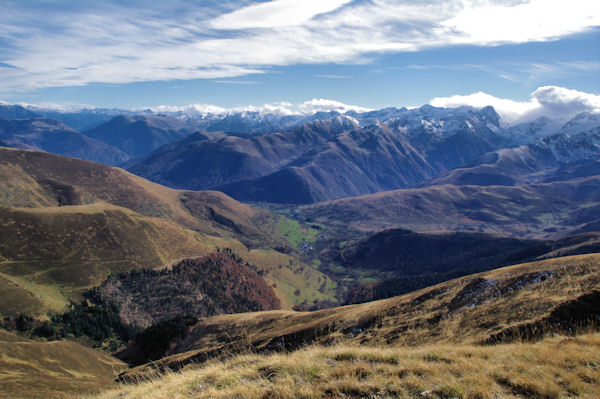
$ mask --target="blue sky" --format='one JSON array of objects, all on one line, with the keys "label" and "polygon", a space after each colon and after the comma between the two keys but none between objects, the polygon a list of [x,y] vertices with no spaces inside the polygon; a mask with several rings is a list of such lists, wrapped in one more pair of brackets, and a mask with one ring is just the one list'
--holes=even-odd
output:
[{"label": "blue sky", "polygon": [[275,0],[183,1],[155,2],[139,1],[3,0],[0,18],[0,99],[7,102],[134,108],[163,105],[211,104],[226,108],[285,102],[297,104],[313,99],[329,99],[368,108],[391,106],[417,106],[446,98],[470,100],[476,97],[465,97],[477,92],[526,104],[536,100],[535,90],[543,86],[554,86],[595,103],[600,93],[600,9],[594,0],[420,0]]}]

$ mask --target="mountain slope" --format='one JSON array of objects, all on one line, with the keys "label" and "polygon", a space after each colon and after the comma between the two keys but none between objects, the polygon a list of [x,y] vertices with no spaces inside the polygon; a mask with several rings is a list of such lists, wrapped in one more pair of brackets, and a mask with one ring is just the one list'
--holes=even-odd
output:
[{"label": "mountain slope", "polygon": [[296,215],[311,222],[360,231],[372,231],[385,228],[401,228],[421,232],[447,230],[475,231],[530,238],[566,235],[570,232],[596,231],[600,206],[600,176],[546,183],[517,186],[461,186],[447,185],[392,191],[316,204],[299,208]]},{"label": "mountain slope", "polygon": [[104,123],[91,129],[84,131],[85,135],[94,139],[101,141],[118,148],[133,158],[147,154],[159,147],[172,141],[180,139],[192,132],[187,130],[190,127],[178,119],[168,117],[137,115],[119,115]]},{"label": "mountain slope", "polygon": [[239,397],[254,399],[269,397],[288,398],[308,397],[313,398],[329,397],[372,398],[508,398],[565,398],[569,397],[596,398],[598,392],[595,366],[600,360],[600,334],[593,333],[570,337],[557,336],[534,343],[517,343],[492,346],[433,344],[417,346],[363,346],[339,344],[330,347],[310,346],[291,353],[263,354],[240,354],[221,361],[215,361],[153,379],[149,382],[128,385],[100,394],[99,399],[165,398],[184,399],[191,397],[200,399],[235,398]]},{"label": "mountain slope", "polygon": [[336,267],[342,266],[347,270],[357,270],[364,275],[377,277],[379,281],[352,286],[346,297],[346,303],[358,303],[397,296],[461,276],[512,264],[560,256],[600,252],[600,233],[590,233],[575,235],[559,240],[527,240],[493,236],[480,233],[466,233],[462,232],[430,234],[391,229],[379,232],[358,241],[349,243],[341,249],[335,263]]},{"label": "mountain slope", "polygon": [[255,265],[274,289],[284,309],[305,302],[333,299],[336,284],[314,267],[299,260],[289,236],[291,230],[297,240],[306,234],[298,224],[278,215],[242,204],[218,192],[186,192],[173,190],[147,181],[117,168],[51,154],[10,149],[0,149],[0,177],[4,183],[0,188],[0,210],[3,239],[0,255],[0,286],[4,295],[0,297],[0,312],[11,314],[22,312],[42,315],[50,311],[59,311],[72,299],[77,301],[81,292],[93,285],[100,285],[108,274],[143,268],[155,268],[183,258],[209,254],[217,248],[230,248],[245,260]]},{"label": "mountain slope", "polygon": [[[22,151],[6,149],[0,149],[0,176],[6,183],[2,188],[1,205],[16,207],[35,207],[91,204],[95,202],[104,202],[132,210],[145,216],[166,218],[206,233],[224,233],[236,229],[249,234],[261,235],[250,221],[254,218],[266,217],[269,213],[239,203],[220,193],[214,192],[179,192],[147,181],[117,168],[33,151]],[[202,207],[212,208],[212,212],[206,210]],[[211,214],[212,218],[207,217],[207,213]]]},{"label": "mountain slope", "polygon": [[228,251],[223,252],[219,251],[202,257],[185,259],[160,270],[147,270],[140,272],[133,272],[110,276],[102,285],[99,290],[105,301],[116,306],[122,318],[127,324],[145,327],[182,315],[202,317],[225,313],[239,313],[252,311],[280,309],[280,301],[273,290],[256,271],[256,267],[244,262]]},{"label": "mountain slope", "polygon": [[597,165],[600,161],[600,126],[592,129],[574,134],[561,133],[543,138],[531,144],[515,148],[499,150],[485,154],[468,165],[444,173],[417,186],[423,187],[448,184],[461,185],[518,185],[571,179],[581,177],[597,175],[599,170]]},{"label": "mountain slope", "polygon": [[[37,315],[61,311],[67,305],[69,300],[80,301],[79,294],[90,287],[102,283],[108,274],[136,269],[157,267],[177,258],[208,253],[222,241],[186,229],[168,220],[144,217],[127,209],[105,204],[80,205],[55,208],[12,209],[0,208],[0,219],[3,227],[0,232],[0,277],[6,285],[0,304],[0,314],[27,313]],[[12,295],[4,295],[8,290]]]},{"label": "mountain slope", "polygon": [[204,136],[193,142],[185,139],[180,142],[182,146],[170,145],[158,150],[129,169],[134,173],[160,183],[180,188],[205,189],[232,181],[238,181],[252,177],[264,175],[273,171],[280,165],[287,163],[306,151],[326,145],[328,139],[340,133],[345,129],[354,126],[347,120],[339,118],[332,122],[315,122],[283,133],[279,132],[246,139],[232,135],[216,141],[206,141]]},{"label": "mountain slope", "polygon": [[114,147],[105,143],[88,137],[70,128],[55,120],[49,119],[35,118],[37,119],[24,119],[8,120],[0,119],[0,143],[5,146],[45,151],[58,154],[115,165],[123,162],[129,158],[125,153]]}]

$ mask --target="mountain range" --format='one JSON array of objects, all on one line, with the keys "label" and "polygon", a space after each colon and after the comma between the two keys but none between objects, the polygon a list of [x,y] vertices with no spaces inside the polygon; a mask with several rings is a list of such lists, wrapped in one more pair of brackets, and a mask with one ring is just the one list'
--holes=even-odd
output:
[{"label": "mountain range", "polygon": [[[578,175],[584,170],[593,170],[598,151],[597,132],[600,122],[598,114],[583,113],[564,124],[544,117],[525,124],[506,126],[492,107],[485,107],[478,110],[468,107],[448,109],[425,106],[413,109],[391,108],[366,112],[320,112],[313,115],[280,115],[248,111],[228,114],[201,114],[194,117],[178,112],[156,114],[149,110],[139,112],[105,109],[63,112],[13,105],[0,105],[0,114],[9,119],[2,124],[2,144],[13,147],[35,149],[127,167],[132,172],[170,187],[189,189],[217,189],[241,201],[295,204],[306,204],[397,189],[445,184],[515,185],[552,180],[547,174],[557,172],[557,179],[566,179],[566,174]],[[91,115],[102,118],[79,132],[46,116],[59,116],[65,121],[78,115],[84,118]]]},{"label": "mountain range", "polygon": [[[498,115],[488,108],[476,113],[472,110],[441,110],[423,106],[415,117],[395,119],[391,122],[361,127],[355,118],[340,114],[331,119],[312,122],[290,130],[246,138],[230,136],[216,141],[192,141],[186,139],[179,145],[175,143],[154,152],[129,168],[132,172],[169,186],[198,189],[215,188],[243,201],[259,201],[281,203],[309,203],[412,186],[441,172],[464,164],[484,153],[500,147],[503,138],[495,132],[499,130]],[[420,124],[413,123],[416,117]]]},{"label": "mountain range", "polygon": [[[14,370],[31,391],[0,374],[0,388],[19,396],[49,396],[65,391],[88,392],[108,387],[118,371],[120,381],[135,382],[208,359],[222,359],[240,351],[273,352],[296,350],[305,345],[366,345],[384,350],[394,345],[416,345],[433,350],[422,359],[427,364],[453,365],[455,360],[442,357],[441,341],[475,353],[484,345],[544,339],[552,334],[576,335],[598,325],[597,254],[600,245],[600,116],[582,113],[564,124],[544,118],[516,126],[506,126],[493,108],[391,108],[367,112],[325,112],[312,115],[279,115],[254,112],[197,115],[109,110],[64,112],[0,105],[0,144],[0,165],[0,328],[0,346],[11,351],[0,363]],[[311,371],[284,371],[261,358],[248,362],[235,356],[233,361],[251,365],[246,377],[275,393],[272,382],[291,375],[334,395],[380,395],[360,387],[372,373],[373,356],[359,359],[361,369],[351,373],[353,388],[325,385],[322,363]],[[516,392],[516,381],[494,376],[495,392]],[[421,394],[406,384],[405,375],[394,373],[400,387],[386,393]],[[351,349],[326,361],[333,364],[358,359]],[[201,385],[220,390],[230,386],[209,376]],[[455,392],[436,388],[434,397],[461,397]],[[59,370],[43,354],[69,363]],[[113,357],[80,348],[80,344],[111,352]],[[589,392],[588,383],[580,383],[580,392]],[[542,390],[521,391],[545,397]]]},{"label": "mountain range", "polygon": [[[531,143],[540,132],[522,137],[523,124],[512,129],[503,127],[499,117],[490,106],[477,111],[469,108],[443,109],[426,106],[416,109],[378,114],[391,119],[363,127],[357,118],[346,115],[337,115],[331,119],[311,122],[289,130],[250,137],[229,136],[212,141],[202,134],[189,136],[178,142],[171,143],[142,158],[128,168],[132,172],[171,187],[194,189],[216,189],[243,201],[298,204],[306,204],[396,189],[439,184],[433,178],[445,179],[443,173],[457,173],[456,168],[466,168],[459,180],[451,181],[458,184],[477,184],[478,180],[489,185],[518,183],[511,175],[529,173],[537,178],[526,179],[523,175],[520,182],[540,181],[539,174],[545,170],[560,171],[564,180],[564,172],[575,164],[598,159],[597,131],[589,126],[600,126],[596,115],[580,115],[560,129],[543,130],[547,135]],[[492,159],[501,155],[501,162],[474,170],[477,165],[489,165]],[[369,113],[361,116],[362,123],[376,117]],[[521,144],[515,150],[509,147],[515,144]],[[484,172],[485,168],[497,170]]]}]

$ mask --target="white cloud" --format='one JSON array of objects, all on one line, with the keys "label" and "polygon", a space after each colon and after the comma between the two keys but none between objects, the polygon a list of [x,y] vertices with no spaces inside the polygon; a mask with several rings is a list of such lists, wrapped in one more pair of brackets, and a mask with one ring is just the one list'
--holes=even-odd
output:
[{"label": "white cloud", "polygon": [[522,102],[500,98],[481,92],[474,93],[469,95],[458,95],[447,97],[437,97],[431,100],[429,104],[439,107],[448,107],[471,106],[477,108],[481,108],[489,105],[493,106],[507,124],[511,125],[531,121],[542,116],[564,121],[582,112],[600,112],[600,95],[593,94],[554,86],[543,86],[531,93],[531,100]]},{"label": "white cloud", "polygon": [[182,106],[162,105],[143,108],[146,109],[150,108],[153,112],[160,113],[176,113],[180,112],[187,115],[191,116],[196,117],[209,114],[220,115],[224,115],[228,113],[228,109],[226,108],[208,104],[191,104],[186,106]]},{"label": "white cloud", "polygon": [[302,24],[319,14],[330,12],[349,2],[351,0],[273,0],[273,1],[251,5],[220,16],[210,21],[208,26],[218,29],[228,29],[267,28],[271,28]]},{"label": "white cloud", "polygon": [[136,8],[134,2],[74,2],[65,7],[61,1],[29,1],[7,0],[0,15],[0,61],[15,68],[1,67],[0,92],[23,91],[52,86],[84,85],[92,82],[115,83],[162,80],[209,78],[227,78],[264,72],[266,67],[313,63],[352,63],[367,62],[373,53],[413,51],[430,47],[460,44],[483,45],[549,40],[600,26],[600,14],[595,0],[534,0],[526,1],[504,0],[432,0],[420,2],[398,0],[276,0],[235,7],[234,1],[222,2],[221,9],[214,9],[215,3],[174,0],[170,2],[140,2]]},{"label": "white cloud", "polygon": [[580,31],[582,27],[600,24],[600,12],[597,4],[588,0],[538,0],[524,1],[514,5],[503,2],[463,0],[463,9],[456,15],[441,24],[446,27],[460,33],[453,39],[459,43],[490,44],[507,42],[514,43],[549,40]]},{"label": "white cloud", "polygon": [[349,112],[347,111],[366,112],[373,110],[368,108],[358,106],[345,104],[338,101],[323,99],[313,99],[303,103],[298,106],[298,110],[303,114],[307,115],[311,115],[317,112],[323,112],[336,111],[342,113]]}]

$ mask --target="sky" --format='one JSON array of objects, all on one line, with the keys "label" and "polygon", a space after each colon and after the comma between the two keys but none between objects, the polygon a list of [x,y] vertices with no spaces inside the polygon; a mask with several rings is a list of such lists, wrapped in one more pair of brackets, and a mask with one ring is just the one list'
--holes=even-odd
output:
[{"label": "sky", "polygon": [[[118,1],[56,0],[0,0],[0,100],[11,103],[128,108],[186,107],[192,104],[221,108],[292,104],[301,108],[316,104],[350,104],[358,109],[417,106],[429,103],[439,106],[471,105],[482,106],[484,101],[502,109],[508,120],[550,112],[600,109],[600,7],[595,0],[273,0],[174,0],[166,2],[139,0]],[[557,103],[567,105],[557,111]]]}]

